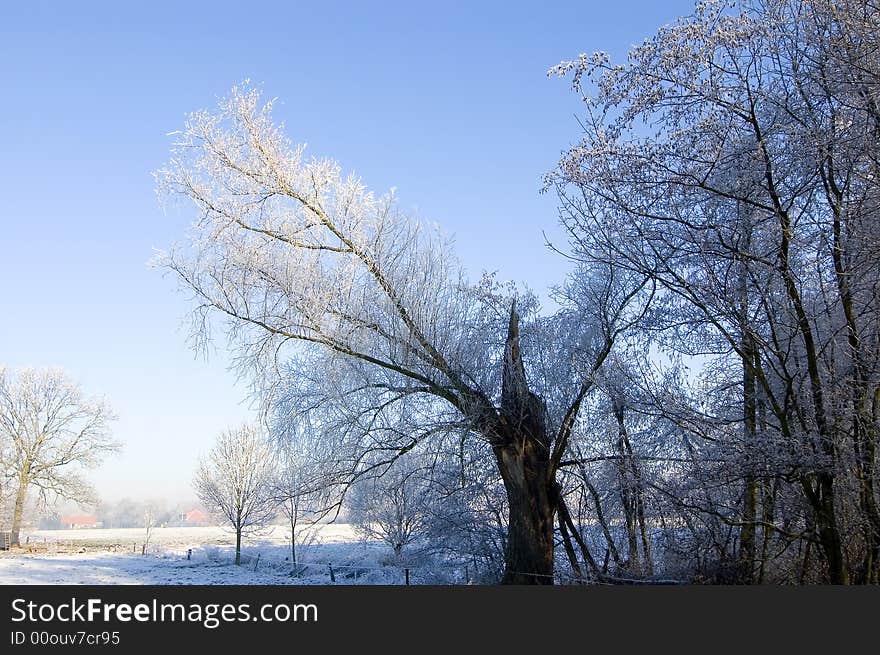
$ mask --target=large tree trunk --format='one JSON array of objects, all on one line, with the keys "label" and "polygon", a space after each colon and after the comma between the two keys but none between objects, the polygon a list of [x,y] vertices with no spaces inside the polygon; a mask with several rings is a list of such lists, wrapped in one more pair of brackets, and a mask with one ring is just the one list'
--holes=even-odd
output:
[{"label": "large tree trunk", "polygon": [[237,526],[236,533],[236,540],[235,561],[235,565],[239,566],[241,562],[241,528]]},{"label": "large tree trunk", "polygon": [[505,557],[505,571],[502,582],[506,584],[553,584],[554,565],[554,523],[556,507],[556,489],[554,472],[550,459],[550,445],[545,422],[545,407],[539,398],[529,391],[520,349],[519,336],[519,318],[514,304],[511,311],[503,367],[500,421],[496,428],[496,440],[493,447],[500,473],[504,482],[509,506],[508,536]]},{"label": "large tree trunk", "polygon": [[20,545],[20,533],[28,483],[28,479],[23,473],[19,478],[18,488],[13,511],[13,517],[11,529],[11,545],[16,546]]},{"label": "large tree trunk", "polygon": [[509,506],[509,520],[504,577],[502,584],[553,584],[554,564],[554,539],[555,495],[546,454],[540,452],[544,447],[527,438],[519,443],[515,443],[503,448],[496,448],[495,453],[506,490]]}]

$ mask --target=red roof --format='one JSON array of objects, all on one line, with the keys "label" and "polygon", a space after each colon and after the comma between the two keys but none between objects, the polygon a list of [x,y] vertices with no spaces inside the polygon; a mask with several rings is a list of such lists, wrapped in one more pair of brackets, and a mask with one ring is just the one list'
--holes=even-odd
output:
[{"label": "red roof", "polygon": [[62,525],[93,525],[97,524],[97,517],[93,515],[73,515],[71,516],[63,516],[59,518]]},{"label": "red roof", "polygon": [[195,523],[202,523],[208,521],[208,515],[204,511],[197,509],[193,509],[188,512],[184,515],[185,521]]}]

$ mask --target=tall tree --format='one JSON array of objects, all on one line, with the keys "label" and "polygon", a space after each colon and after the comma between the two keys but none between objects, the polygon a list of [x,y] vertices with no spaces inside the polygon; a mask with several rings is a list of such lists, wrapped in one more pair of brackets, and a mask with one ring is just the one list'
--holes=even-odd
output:
[{"label": "tall tree", "polygon": [[[553,576],[554,520],[559,501],[555,476],[583,400],[629,313],[631,301],[644,288],[626,271],[582,270],[583,306],[567,308],[551,321],[535,318],[535,302],[524,295],[516,307],[512,295],[491,284],[472,285],[466,282],[446,241],[400,211],[392,196],[375,197],[353,176],[343,176],[336,161],[305,158],[303,146],[293,146],[271,117],[272,102],[263,104],[256,90],[236,88],[215,113],[193,113],[173,150],[172,162],[157,173],[160,189],[192,199],[199,211],[189,242],[160,259],[196,298],[196,333],[205,335],[211,313],[223,315],[242,370],[252,375],[258,393],[271,401],[281,396],[298,411],[322,415],[316,435],[348,482],[367,471],[378,471],[419,444],[457,429],[489,443],[509,504],[505,583],[552,583]],[[523,352],[533,337],[556,355]],[[406,405],[406,423],[389,419]],[[530,319],[521,326],[522,311]]]}]

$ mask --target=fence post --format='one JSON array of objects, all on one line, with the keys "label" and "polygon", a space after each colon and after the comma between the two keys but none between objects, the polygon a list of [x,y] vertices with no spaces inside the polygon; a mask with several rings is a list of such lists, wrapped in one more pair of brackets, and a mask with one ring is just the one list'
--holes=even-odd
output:
[{"label": "fence post", "polygon": [[331,582],[336,582],[335,577],[332,565],[331,563],[328,563],[329,571]]},{"label": "fence post", "polygon": [[192,549],[190,548],[188,549],[187,550],[187,560],[191,560],[192,553]]},{"label": "fence post", "polygon": [[256,572],[260,560],[261,554],[259,552],[254,565],[253,571]]},{"label": "fence post", "polygon": [[410,572],[409,568],[405,568],[405,585],[408,586],[410,585]]}]

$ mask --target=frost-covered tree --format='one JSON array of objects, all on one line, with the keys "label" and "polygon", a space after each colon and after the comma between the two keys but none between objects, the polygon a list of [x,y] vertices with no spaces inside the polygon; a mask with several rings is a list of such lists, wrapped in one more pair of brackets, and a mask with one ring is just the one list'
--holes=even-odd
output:
[{"label": "frost-covered tree", "polygon": [[431,481],[423,476],[424,472],[418,468],[411,469],[398,466],[393,468],[380,477],[360,480],[349,495],[350,521],[363,537],[383,542],[389,546],[398,560],[403,556],[405,549],[424,541],[432,512],[432,495]]},{"label": "frost-covered tree", "polygon": [[143,525],[144,533],[142,549],[142,555],[146,554],[148,548],[156,525],[156,512],[152,505],[148,505],[144,510],[143,519]]},{"label": "frost-covered tree", "polygon": [[111,438],[109,426],[115,418],[105,399],[86,396],[78,385],[59,369],[25,369],[11,374],[0,368],[0,442],[12,508],[12,543],[18,543],[28,491],[35,489],[42,501],[63,498],[85,503],[94,500],[94,493],[82,475],[82,469],[97,466],[103,458],[119,449],[119,444]]},{"label": "frost-covered tree", "polygon": [[242,538],[256,533],[267,526],[276,514],[276,501],[273,491],[275,474],[273,454],[260,428],[251,424],[224,431],[219,435],[207,458],[200,462],[193,481],[193,486],[200,501],[207,510],[224,521],[234,532],[236,541],[235,564],[240,566]]},{"label": "frost-covered tree", "polygon": [[321,516],[321,510],[326,504],[323,500],[325,494],[320,472],[314,459],[309,455],[307,443],[301,433],[287,433],[279,442],[276,450],[277,464],[272,493],[278,508],[286,519],[289,533],[290,549],[290,559],[294,572],[298,571],[297,543],[303,536],[303,522],[315,520]]},{"label": "frost-covered tree", "polygon": [[195,298],[195,334],[207,336],[212,314],[223,318],[241,370],[251,375],[257,393],[270,405],[282,405],[286,414],[312,416],[315,450],[326,455],[328,482],[344,486],[363,475],[379,472],[420,444],[463,432],[488,444],[507,496],[509,514],[505,582],[552,583],[555,515],[559,504],[556,475],[580,407],[591,388],[593,377],[631,313],[631,303],[643,288],[639,278],[619,269],[583,266],[576,279],[580,299],[552,318],[538,318],[535,300],[527,294],[516,295],[490,280],[475,285],[467,282],[445,238],[400,211],[392,195],[375,197],[354,175],[344,175],[335,160],[307,158],[303,147],[290,142],[255,89],[235,89],[216,111],[192,114],[174,146],[171,162],[156,174],[160,191],[189,198],[199,211],[187,242],[159,259]]},{"label": "frost-covered tree", "polygon": [[423,457],[421,476],[431,480],[430,514],[427,521],[425,542],[426,550],[465,575],[466,581],[496,582],[503,577],[506,546],[508,511],[503,482],[499,479],[491,458],[490,447],[485,443],[468,438],[462,434],[451,434],[430,453],[430,458]]},{"label": "frost-covered tree", "polygon": [[[658,287],[649,337],[673,356],[707,358],[716,384],[705,386],[712,404],[699,399],[679,421],[701,439],[722,440],[723,474],[739,489],[738,500],[711,509],[733,529],[743,581],[752,581],[759,568],[759,531],[770,531],[779,549],[801,548],[804,568],[814,544],[819,550],[829,582],[880,580],[880,516],[877,485],[878,395],[880,388],[878,237],[878,82],[880,78],[876,43],[880,12],[871,0],[746,0],[742,2],[711,1],[698,4],[694,14],[664,28],[631,51],[627,63],[617,66],[602,52],[559,65],[551,72],[570,75],[587,104],[582,141],[568,152],[549,181],[558,189],[574,251],[587,259],[601,259],[650,278]],[[801,496],[804,514],[784,522],[771,517],[780,490]],[[739,388],[735,403],[724,390]]]}]

